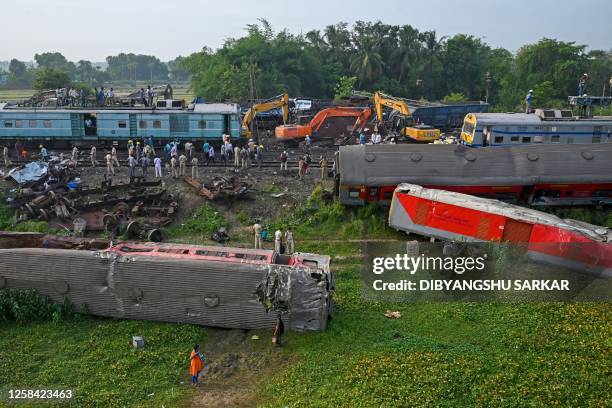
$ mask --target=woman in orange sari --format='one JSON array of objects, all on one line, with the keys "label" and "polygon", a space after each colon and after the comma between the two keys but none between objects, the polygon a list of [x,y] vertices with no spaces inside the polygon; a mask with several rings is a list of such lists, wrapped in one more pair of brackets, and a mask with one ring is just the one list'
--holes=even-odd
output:
[{"label": "woman in orange sari", "polygon": [[200,345],[196,344],[193,349],[191,353],[190,360],[190,373],[192,377],[192,385],[196,386],[198,383],[198,378],[199,374],[203,367],[201,356],[199,352],[199,346]]}]

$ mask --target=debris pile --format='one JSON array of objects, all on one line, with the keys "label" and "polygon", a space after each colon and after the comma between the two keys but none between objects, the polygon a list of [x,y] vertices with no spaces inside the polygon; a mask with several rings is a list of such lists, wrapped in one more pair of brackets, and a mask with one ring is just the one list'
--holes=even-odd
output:
[{"label": "debris pile", "polygon": [[[51,186],[48,182],[51,176],[45,175],[38,177],[33,175],[41,173],[32,166],[27,182],[21,184],[7,200],[7,205],[15,210],[15,218],[17,222],[33,219],[49,221],[65,229],[64,221],[74,225],[74,231],[80,235],[85,231],[127,231],[132,238],[145,237],[160,241],[161,235],[158,228],[171,222],[178,209],[178,202],[172,194],[168,194],[161,180],[149,181],[138,177],[132,181],[111,179],[103,180],[97,188],[81,183],[79,178],[62,167],[60,172],[62,176]],[[52,167],[38,161],[37,166]],[[41,182],[46,183],[41,190]]]},{"label": "debris pile", "polygon": [[191,177],[186,176],[182,179],[202,196],[210,200],[228,199],[237,198],[242,198],[251,191],[252,184],[234,177],[226,177],[216,176],[208,183],[203,184]]}]

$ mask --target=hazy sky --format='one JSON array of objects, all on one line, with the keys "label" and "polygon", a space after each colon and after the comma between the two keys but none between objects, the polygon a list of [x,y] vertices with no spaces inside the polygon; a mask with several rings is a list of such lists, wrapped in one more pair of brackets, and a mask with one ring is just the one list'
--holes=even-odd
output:
[{"label": "hazy sky", "polygon": [[545,37],[580,43],[596,49],[612,49],[612,0],[409,0],[354,0],[350,1],[326,0],[256,1],[252,0],[208,1],[182,0],[0,0],[0,16],[1,20],[0,61],[15,57],[22,60],[32,60],[34,54],[46,51],[59,51],[71,60],[87,59],[102,62],[106,56],[124,52],[151,54],[167,60],[199,50],[204,46],[218,48],[225,38],[243,35],[246,24],[253,23],[260,17],[266,17],[277,31],[285,27],[294,33],[305,33],[340,21],[379,20],[389,24],[410,24],[421,30],[436,30],[441,36],[464,32],[481,38],[493,46],[502,46],[514,51],[523,44],[533,42]]}]

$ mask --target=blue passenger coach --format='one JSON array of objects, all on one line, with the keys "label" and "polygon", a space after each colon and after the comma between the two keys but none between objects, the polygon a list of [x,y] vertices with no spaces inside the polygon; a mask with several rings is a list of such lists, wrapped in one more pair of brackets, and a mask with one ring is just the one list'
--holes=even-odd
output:
[{"label": "blue passenger coach", "polygon": [[171,100],[158,101],[154,109],[142,107],[122,108],[73,108],[69,107],[53,108],[29,108],[19,107],[5,103],[0,103],[0,144],[7,144],[19,140],[27,142],[42,143],[59,147],[72,145],[93,144],[104,146],[129,140],[152,137],[157,144],[171,140],[221,142],[224,134],[237,139],[240,135],[240,125],[239,108],[237,104],[215,103],[195,103],[184,109],[182,103],[175,103],[175,109]]},{"label": "blue passenger coach", "polygon": [[472,147],[526,145],[533,144],[595,144],[612,142],[612,117],[590,117],[586,118],[573,116],[572,110],[549,110],[537,109],[534,114],[516,113],[471,113],[466,115],[461,134],[461,143]]}]

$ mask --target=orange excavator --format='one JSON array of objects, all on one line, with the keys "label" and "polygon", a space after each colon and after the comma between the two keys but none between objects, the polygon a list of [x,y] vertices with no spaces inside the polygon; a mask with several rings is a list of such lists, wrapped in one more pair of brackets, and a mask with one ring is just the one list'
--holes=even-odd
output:
[{"label": "orange excavator", "polygon": [[372,115],[372,110],[368,107],[330,107],[321,110],[316,114],[308,124],[300,125],[295,124],[278,126],[275,130],[275,136],[277,140],[286,142],[291,141],[298,141],[305,138],[307,135],[312,137],[316,141],[317,135],[329,118],[340,117],[351,117],[355,118],[355,123],[350,132],[349,137],[357,131],[362,130],[368,123]]}]

